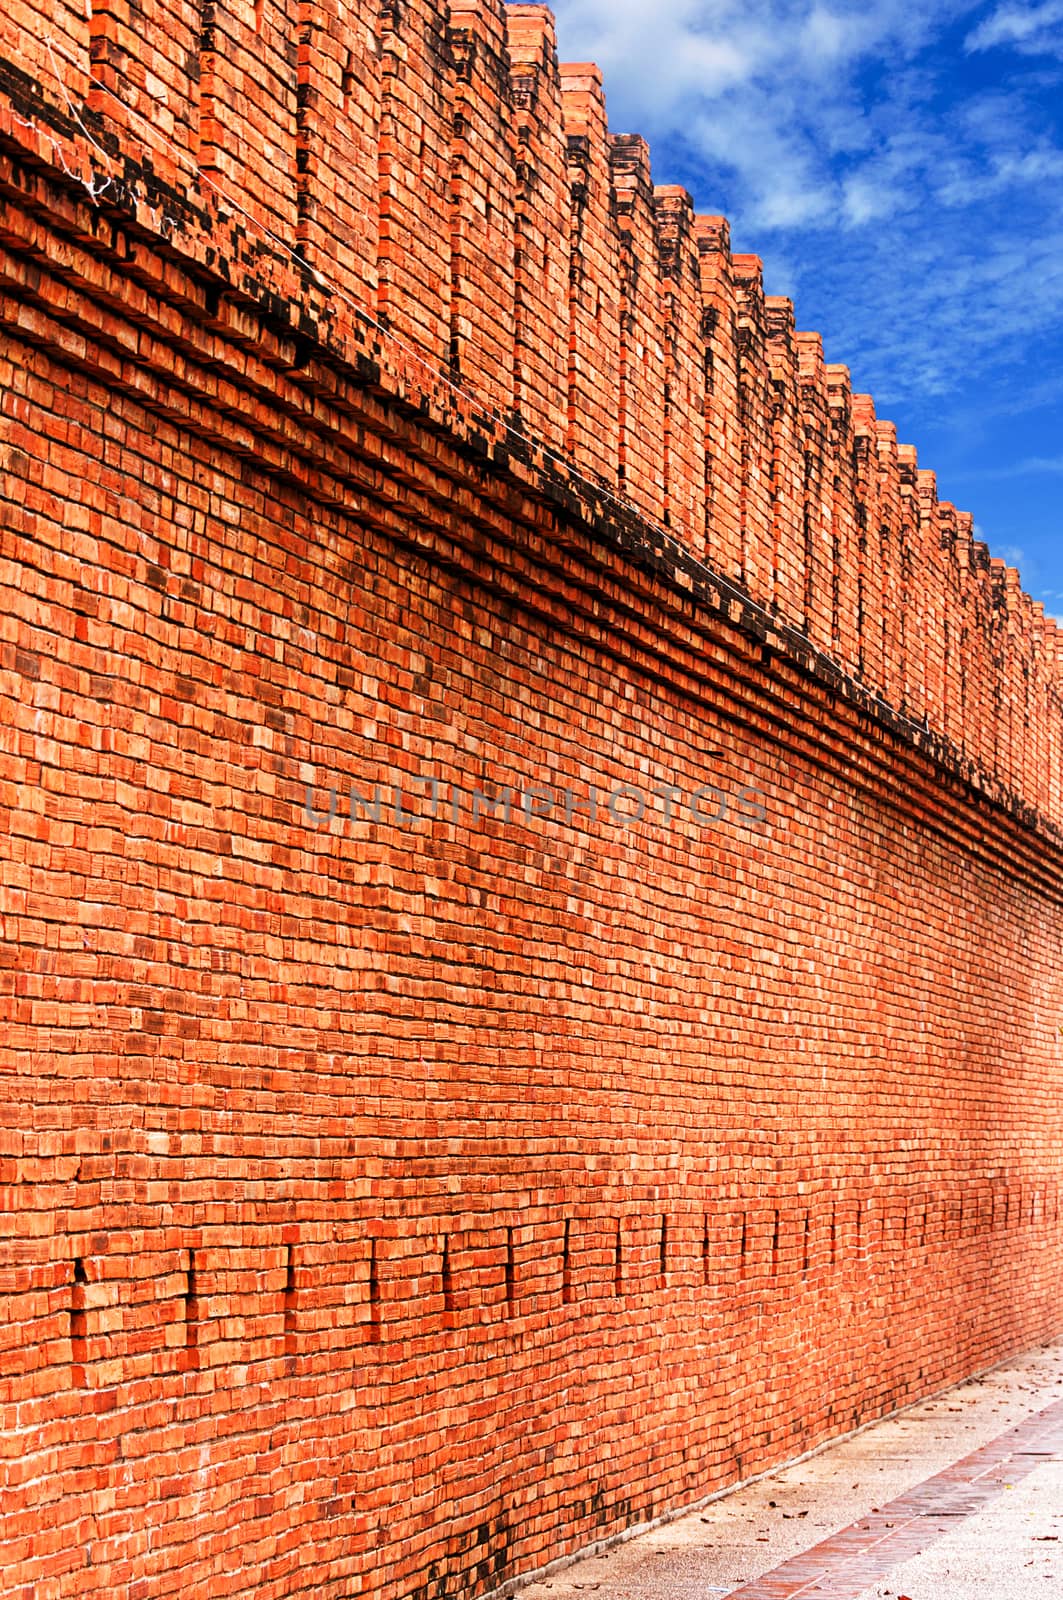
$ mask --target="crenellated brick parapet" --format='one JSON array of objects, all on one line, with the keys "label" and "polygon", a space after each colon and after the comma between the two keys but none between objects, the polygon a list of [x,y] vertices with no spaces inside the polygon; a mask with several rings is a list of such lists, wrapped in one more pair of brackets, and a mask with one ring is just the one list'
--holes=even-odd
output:
[{"label": "crenellated brick parapet", "polygon": [[593,65],[558,65],[552,16],[545,6],[389,1],[376,5],[260,0],[247,5],[146,3],[53,9],[24,2],[9,18],[3,123],[8,148],[85,181],[99,201],[100,232],[122,217],[206,273],[233,302],[263,305],[295,334],[346,360],[370,359],[376,380],[460,432],[468,426],[596,493],[607,489],[913,724],[948,742],[976,777],[1060,824],[1063,733],[1060,629],[972,536],[970,519],[938,500],[935,480],[851,386],[847,369],[825,362],[819,336],[798,331],[789,302],[765,295],[759,259],[733,253],[725,220],[696,216],[684,190],[655,186],[644,141],[608,131],[602,79]]}]

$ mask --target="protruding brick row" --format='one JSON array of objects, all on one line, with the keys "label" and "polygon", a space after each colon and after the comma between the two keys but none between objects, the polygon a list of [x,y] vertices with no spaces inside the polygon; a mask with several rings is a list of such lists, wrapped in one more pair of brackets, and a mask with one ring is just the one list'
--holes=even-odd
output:
[{"label": "protruding brick row", "polygon": [[516,176],[516,142],[503,0],[460,0],[451,7],[449,42],[455,68],[450,221],[451,243],[451,365],[460,382],[500,412],[510,412],[514,395],[514,272]]},{"label": "protruding brick row", "polygon": [[768,296],[765,301],[767,348],[772,387],[772,511],[774,586],[775,604],[782,618],[795,627],[803,627],[805,618],[805,528],[803,430],[799,410],[799,385],[793,303],[788,299]]},{"label": "protruding brick row", "polygon": [[[108,129],[119,132],[130,148],[150,152],[153,169],[163,178],[188,184],[188,164],[198,156],[202,33],[207,22],[203,0],[90,0],[85,9],[89,20],[92,80],[87,93],[87,105],[102,116]],[[67,74],[72,64],[61,60],[57,62]]]},{"label": "protruding brick row", "polygon": [[1063,777],[1063,720],[1061,716],[1063,705],[1063,631],[1054,615],[1046,617],[1045,672],[1048,689],[1047,719],[1050,755],[1049,760],[1049,781],[1052,798],[1049,816],[1059,816],[1060,782]]},{"label": "protruding brick row", "polygon": [[1013,632],[1012,681],[1016,718],[1013,734],[1013,764],[1015,791],[1033,798],[1035,780],[1032,770],[1034,743],[1034,719],[1031,699],[1032,677],[1032,599],[1022,590],[1021,576],[1017,569],[1009,566],[1009,611],[1013,618]]},{"label": "protruding brick row", "polygon": [[860,649],[859,676],[868,686],[880,694],[885,695],[884,668],[884,571],[881,555],[881,481],[877,449],[877,422],[873,398],[857,394],[852,396],[854,472],[855,531],[858,571],[858,590],[857,597]]},{"label": "protruding brick row", "polygon": [[959,693],[960,749],[972,759],[984,765],[984,720],[988,715],[988,692],[989,670],[987,633],[984,624],[985,593],[981,554],[985,549],[974,539],[974,520],[971,514],[957,511],[956,561],[962,624],[958,646],[960,670]]},{"label": "protruding brick row", "polygon": [[545,6],[512,4],[505,8],[516,135],[516,165],[514,327],[514,407],[526,429],[555,453],[565,449],[568,419],[570,198],[553,15]]},{"label": "protruding brick row", "polygon": [[1044,798],[1043,810],[1045,815],[1053,816],[1054,793],[1053,784],[1055,760],[1054,744],[1056,733],[1054,710],[1054,677],[1056,646],[1056,625],[1054,617],[1047,612],[1039,620],[1040,648],[1039,680],[1040,709],[1043,749],[1042,779]]},{"label": "protruding brick row", "polygon": [[773,398],[767,348],[767,329],[761,258],[749,255],[732,255],[737,323],[739,433],[742,472],[740,513],[743,579],[751,594],[763,604],[773,605],[775,557],[772,520],[772,489],[774,446],[772,430]]},{"label": "protruding brick row", "polygon": [[609,152],[614,211],[620,240],[620,347],[619,386],[616,397],[619,425],[618,483],[627,498],[644,514],[659,523],[664,512],[665,358],[661,334],[663,317],[655,225],[653,188],[648,147],[639,136],[610,136]]},{"label": "protruding brick row", "polygon": [[855,673],[859,670],[860,653],[859,580],[859,542],[856,521],[856,494],[851,380],[848,368],[831,363],[825,368],[830,422],[829,471],[833,480],[834,622],[834,652],[847,671]]},{"label": "protruding brick row", "polygon": [[996,600],[999,616],[1000,678],[1000,701],[1002,712],[1000,722],[999,769],[1009,789],[1014,789],[1017,773],[1022,715],[1018,700],[1017,687],[1018,682],[1017,659],[1019,648],[1019,623],[1016,604],[1017,588],[1015,569],[1002,560],[998,568],[991,562],[996,585]]},{"label": "protruding brick row", "polygon": [[570,247],[568,401],[567,447],[578,466],[615,489],[618,482],[620,435],[616,399],[620,385],[620,287],[619,242],[612,214],[607,118],[600,71],[594,65],[562,63],[560,68],[570,196]]},{"label": "protruding brick row", "polygon": [[798,331],[794,336],[798,352],[805,474],[804,509],[806,594],[805,607],[805,628],[812,643],[830,654],[835,648],[834,621],[837,609],[837,575],[834,558],[834,501],[833,474],[829,471],[831,426],[826,372],[820,335]]},{"label": "protruding brick row", "polygon": [[654,191],[657,249],[661,275],[662,326],[665,360],[664,479],[664,521],[696,556],[705,555],[705,356],[701,326],[700,280],[693,205],[685,189],[660,185]]},{"label": "protruding brick row", "polygon": [[904,584],[904,711],[916,722],[924,722],[927,712],[927,678],[926,597],[921,585],[923,573],[921,559],[924,547],[921,523],[922,509],[919,491],[919,469],[915,446],[899,443],[898,448],[901,517],[900,528],[901,566]]},{"label": "protruding brick row", "polygon": [[215,188],[211,191],[221,211],[230,209],[218,189],[248,215],[252,228],[257,223],[290,247],[298,237],[297,166],[298,41],[300,28],[300,0],[255,0],[254,6],[239,0],[203,0],[199,69],[199,167]]},{"label": "protruding brick row", "polygon": [[[971,579],[967,590],[973,601],[971,612],[971,644],[976,653],[978,677],[978,698],[968,716],[968,749],[984,771],[994,771],[996,744],[995,720],[999,712],[997,696],[997,655],[995,609],[995,586],[990,564],[990,553],[985,542],[971,538]],[[984,714],[984,720],[976,720],[979,708]]]},{"label": "protruding brick row", "polygon": [[377,173],[380,138],[380,56],[374,8],[344,0],[301,0],[298,15],[297,203],[299,255],[345,292],[368,314],[376,313],[379,234]]},{"label": "protruding brick row", "polygon": [[953,562],[955,593],[951,614],[956,668],[954,676],[954,721],[958,731],[957,747],[967,755],[972,755],[972,744],[969,734],[969,707],[979,703],[981,662],[977,659],[973,631],[977,600],[977,579],[974,571],[973,518],[961,512],[955,512],[955,526],[953,546]]},{"label": "protruding brick row", "polygon": [[[22,7],[5,7],[0,15],[0,51],[5,59],[17,63],[20,70],[38,84],[46,102],[65,107],[64,89],[75,105],[87,103],[95,70],[92,60],[92,41],[94,31],[91,7],[82,0],[31,0]],[[45,142],[44,156],[58,164],[56,151],[49,140]]]},{"label": "protruding brick row", "polygon": [[991,740],[990,770],[999,772],[1004,780],[1010,784],[1011,776],[1009,764],[1013,710],[1012,697],[1009,691],[1010,659],[1006,564],[1001,558],[992,556],[987,551],[988,563],[989,634],[993,667],[991,685],[991,718],[988,726]]},{"label": "protruding brick row", "polygon": [[1049,779],[1050,789],[1050,816],[1054,818],[1063,815],[1063,631],[1053,618],[1048,618],[1046,643],[1047,675],[1049,686],[1048,720],[1050,748]]},{"label": "protruding brick row", "polygon": [[[965,747],[985,772],[993,771],[995,758],[995,722],[1000,710],[995,691],[998,671],[995,655],[994,593],[988,548],[984,542],[973,540],[973,520],[970,553],[970,573],[967,586],[970,619],[968,638],[969,656],[973,658],[975,693],[967,698],[965,714]],[[971,682],[969,671],[965,677]]]},{"label": "protruding brick row", "polygon": [[959,517],[952,503],[939,501],[936,510],[937,541],[944,586],[942,616],[943,690],[942,730],[957,748],[962,748],[962,661],[961,644],[964,621],[964,600],[959,562]]},{"label": "protruding brick row", "polygon": [[1034,711],[1032,703],[1033,621],[1033,601],[1022,589],[1021,573],[1012,568],[1015,573],[1014,583],[1017,620],[1016,698],[1020,716],[1016,754],[1016,792],[1034,798],[1036,779],[1033,769],[1036,736]]},{"label": "protruding brick row", "polygon": [[741,582],[743,571],[741,530],[742,466],[738,394],[737,317],[731,258],[729,225],[724,217],[700,217],[695,218],[695,236],[698,250],[703,332],[706,353],[705,448],[706,492],[706,554],[710,564],[727,577]]},{"label": "protruding brick row", "polygon": [[454,70],[447,42],[447,12],[444,0],[406,5],[397,0],[380,0],[379,36],[381,103],[377,175],[379,228],[378,311],[390,329],[407,342],[411,340],[441,369],[449,366],[451,351],[451,246],[449,230]]},{"label": "protruding brick row", "polygon": [[931,727],[941,729],[945,726],[946,707],[945,612],[947,584],[938,505],[936,473],[919,468],[916,479],[919,514],[916,566],[920,595],[925,651],[923,671],[925,690],[925,711]]},{"label": "protruding brick row", "polygon": [[886,701],[899,709],[903,707],[905,695],[906,605],[906,572],[903,558],[899,460],[895,426],[890,422],[879,419],[875,425],[876,446],[879,474],[879,527],[878,558],[881,574],[883,614],[883,686]]},{"label": "protruding brick row", "polygon": [[1018,774],[1022,720],[1022,710],[1019,703],[1017,660],[1019,652],[1019,629],[1017,573],[1005,561],[991,558],[991,570],[994,576],[999,625],[999,703],[998,768],[1008,788],[1014,790]]},{"label": "protruding brick row", "polygon": [[1029,691],[1028,612],[1026,600],[1021,587],[1021,577],[1016,568],[1008,566],[1008,603],[1011,640],[1011,659],[1009,665],[1009,684],[1013,708],[1011,764],[1013,790],[1017,793],[1024,793],[1031,730],[1028,695]]},{"label": "protruding brick row", "polygon": [[1046,814],[1048,801],[1047,780],[1050,762],[1047,734],[1047,684],[1045,680],[1045,668],[1046,622],[1043,604],[1027,598],[1029,606],[1029,700],[1031,724],[1031,735],[1028,768],[1029,789],[1023,791],[1042,814]]},{"label": "protruding brick row", "polygon": [[937,512],[938,543],[945,595],[943,606],[943,669],[945,673],[945,711],[943,715],[943,730],[959,751],[964,746],[964,709],[969,687],[965,681],[965,639],[969,633],[973,599],[970,583],[970,524],[950,501],[939,501]]},{"label": "protruding brick row", "polygon": [[1030,764],[1031,796],[1040,814],[1047,814],[1048,794],[1047,778],[1050,767],[1050,755],[1047,733],[1047,710],[1048,696],[1046,652],[1046,619],[1043,603],[1031,601],[1028,596],[1030,610],[1030,680],[1029,693],[1032,733]]}]

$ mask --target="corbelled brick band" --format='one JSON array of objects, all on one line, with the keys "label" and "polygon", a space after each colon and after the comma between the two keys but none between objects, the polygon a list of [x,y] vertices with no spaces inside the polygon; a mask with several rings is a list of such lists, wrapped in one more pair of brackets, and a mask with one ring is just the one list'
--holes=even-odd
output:
[{"label": "corbelled brick band", "polygon": [[1057,1331],[1060,1323],[1063,1004],[1063,674],[1059,631],[936,493],[934,479],[729,242],[727,225],[652,182],[645,144],[609,134],[598,70],[557,64],[551,17],[542,7],[404,0],[94,1],[86,8],[20,0],[0,19],[0,276],[2,969],[0,1595],[26,1600],[204,1597],[431,1600],[487,1595],[567,1553],[671,1510]]}]

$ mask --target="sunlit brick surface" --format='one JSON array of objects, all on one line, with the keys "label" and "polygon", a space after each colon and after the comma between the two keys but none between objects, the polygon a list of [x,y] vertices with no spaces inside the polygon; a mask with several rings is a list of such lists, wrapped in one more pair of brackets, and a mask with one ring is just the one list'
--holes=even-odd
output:
[{"label": "sunlit brick surface", "polygon": [[763,289],[756,257],[731,257],[726,224],[653,184],[639,141],[609,142],[597,69],[556,65],[549,15],[535,7],[187,5],[137,10],[20,7],[0,24],[0,458],[4,467],[0,727],[3,917],[0,1595],[16,1597],[464,1598],[797,1453],[1059,1326],[1063,888],[1059,636],[839,369]]}]

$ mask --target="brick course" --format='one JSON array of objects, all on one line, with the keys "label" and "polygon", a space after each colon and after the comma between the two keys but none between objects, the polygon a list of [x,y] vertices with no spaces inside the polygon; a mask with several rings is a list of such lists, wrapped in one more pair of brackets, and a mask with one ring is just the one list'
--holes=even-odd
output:
[{"label": "brick course", "polygon": [[[642,142],[608,135],[596,69],[556,66],[549,15],[537,6],[209,6],[210,16],[152,2],[140,13],[20,10],[0,78],[1,811],[4,832],[0,1319],[0,1594],[20,1597],[373,1596],[426,1600],[485,1594],[557,1557],[710,1492],[1059,1330],[1063,807],[1059,634],[821,347],[679,190],[655,188]],[[472,808],[510,787],[512,815]]]}]

